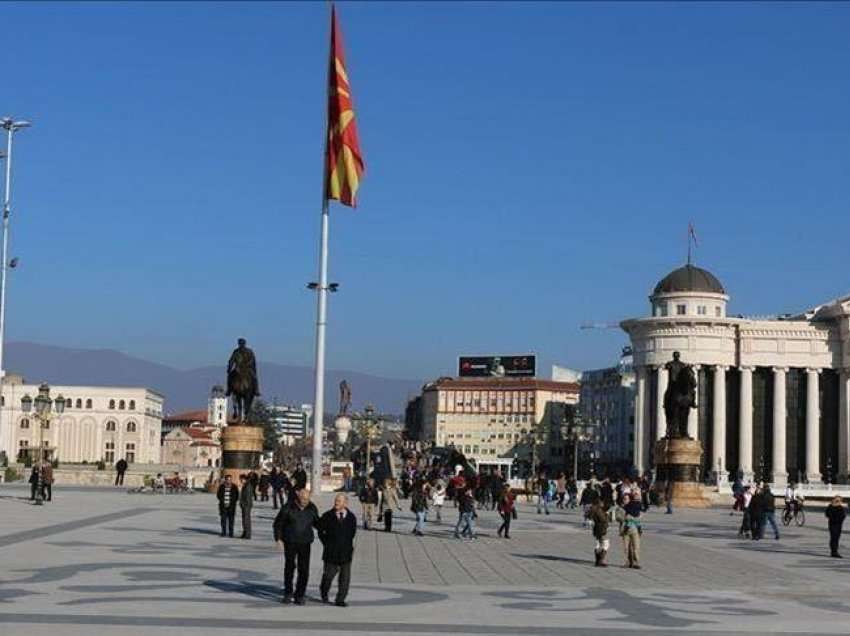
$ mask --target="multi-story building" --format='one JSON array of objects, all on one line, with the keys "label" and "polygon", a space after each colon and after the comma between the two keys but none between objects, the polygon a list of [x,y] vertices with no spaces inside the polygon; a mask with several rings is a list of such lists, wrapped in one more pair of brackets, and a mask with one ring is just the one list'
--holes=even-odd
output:
[{"label": "multi-story building", "polygon": [[600,474],[611,475],[624,475],[634,465],[633,454],[635,379],[630,348],[626,348],[617,366],[583,372],[579,405],[581,415],[584,422],[593,426],[595,433],[595,463]]},{"label": "multi-story building", "polygon": [[480,466],[510,467],[516,460],[537,463],[544,455],[533,456],[540,451],[537,443],[543,441],[543,432],[554,426],[560,426],[564,417],[564,405],[577,403],[579,398],[579,384],[529,378],[442,378],[423,387],[421,440],[435,443],[439,446],[455,446]]},{"label": "multi-story building", "polygon": [[781,314],[769,319],[727,315],[729,296],[718,279],[706,270],[688,264],[663,277],[650,296],[651,316],[621,322],[632,341],[636,379],[634,457],[639,471],[652,466],[651,447],[667,433],[662,401],[669,380],[665,365],[678,350],[683,361],[694,366],[697,382],[697,408],[692,410],[688,425],[688,436],[701,440],[705,450],[702,468],[721,479],[740,473],[746,478],[759,477],[779,485],[802,478],[813,484],[848,480],[850,473],[850,296],[824,303],[797,314]]},{"label": "multi-story building", "polygon": [[290,405],[274,405],[269,407],[272,414],[271,418],[280,441],[286,444],[290,444],[297,439],[306,437],[309,416],[305,409]]},{"label": "multi-story building", "polygon": [[108,465],[124,457],[128,463],[158,463],[160,459],[160,440],[164,397],[149,389],[136,387],[108,387],[51,385],[51,398],[62,396],[67,400],[64,414],[55,416],[40,432],[37,419],[30,413],[23,413],[20,399],[26,395],[34,398],[38,393],[39,385],[26,383],[19,375],[7,374],[2,383],[2,420],[0,424],[0,449],[11,459],[33,454],[41,440],[44,456],[67,463],[96,462],[103,460]]}]

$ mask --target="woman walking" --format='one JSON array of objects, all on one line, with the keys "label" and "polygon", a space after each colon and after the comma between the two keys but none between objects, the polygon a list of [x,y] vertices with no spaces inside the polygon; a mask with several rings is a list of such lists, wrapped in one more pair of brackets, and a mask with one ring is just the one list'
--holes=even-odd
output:
[{"label": "woman walking", "polygon": [[504,538],[510,539],[510,526],[512,518],[516,515],[516,511],[514,501],[514,497],[509,486],[505,486],[499,499],[498,506],[498,511],[502,518],[503,522],[497,531],[500,537],[504,535]]},{"label": "woman walking", "polygon": [[429,494],[428,490],[429,486],[425,480],[414,484],[411,499],[411,510],[416,516],[416,524],[412,534],[419,536],[424,536],[424,529],[425,519],[428,508]]},{"label": "woman walking", "polygon": [[431,492],[431,504],[436,512],[436,523],[440,524],[442,520],[441,513],[446,497],[446,490],[442,480],[438,479],[432,487]]},{"label": "woman walking", "polygon": [[624,566],[635,569],[642,569],[639,564],[640,542],[640,536],[642,531],[640,519],[641,511],[641,503],[639,498],[633,500],[631,495],[623,495],[623,502],[624,519],[622,527],[622,536],[624,548],[624,554],[626,562]]},{"label": "woman walking", "polygon": [[399,496],[395,479],[387,479],[384,483],[379,511],[379,519],[383,519],[385,532],[392,532],[393,510],[401,510],[399,500]]},{"label": "woman walking", "polygon": [[602,567],[607,567],[606,558],[610,543],[607,537],[608,527],[608,514],[603,501],[600,497],[596,497],[590,507],[588,514],[588,518],[592,525],[592,533],[596,541],[594,550],[595,556],[595,566]]},{"label": "woman walking", "polygon": [[840,496],[835,496],[824,512],[828,520],[828,526],[830,538],[830,547],[831,557],[836,558],[843,558],[838,551],[840,538],[844,521],[846,516],[846,511]]}]

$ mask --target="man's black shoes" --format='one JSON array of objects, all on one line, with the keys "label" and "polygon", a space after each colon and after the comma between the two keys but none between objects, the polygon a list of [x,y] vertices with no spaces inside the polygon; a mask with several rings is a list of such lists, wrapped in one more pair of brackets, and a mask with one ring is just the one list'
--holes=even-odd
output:
[{"label": "man's black shoes", "polygon": [[348,606],[348,604],[344,601],[338,600],[340,601],[336,601],[335,604],[338,607],[343,607],[343,608]]},{"label": "man's black shoes", "polygon": [[293,599],[291,594],[284,594],[284,595],[281,600],[281,603],[286,604],[291,604]]},{"label": "man's black shoes", "polygon": [[295,605],[305,605],[306,602],[304,597],[296,597],[294,600]]}]

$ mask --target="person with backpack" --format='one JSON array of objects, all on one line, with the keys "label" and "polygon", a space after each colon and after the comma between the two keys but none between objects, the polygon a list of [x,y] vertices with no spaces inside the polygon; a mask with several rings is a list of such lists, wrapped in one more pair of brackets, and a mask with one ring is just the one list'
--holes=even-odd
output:
[{"label": "person with backpack", "polygon": [[498,502],[498,511],[503,521],[497,532],[498,536],[510,539],[510,528],[511,520],[517,517],[517,513],[515,505],[515,500],[510,487],[506,485],[503,489]]}]

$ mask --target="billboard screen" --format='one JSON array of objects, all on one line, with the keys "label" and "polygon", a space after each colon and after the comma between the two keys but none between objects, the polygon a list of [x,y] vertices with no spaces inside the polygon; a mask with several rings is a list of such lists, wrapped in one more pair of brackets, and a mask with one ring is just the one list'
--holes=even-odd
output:
[{"label": "billboard screen", "polygon": [[458,371],[458,377],[534,377],[536,373],[536,356],[532,354],[523,355],[487,356],[459,356]]}]

